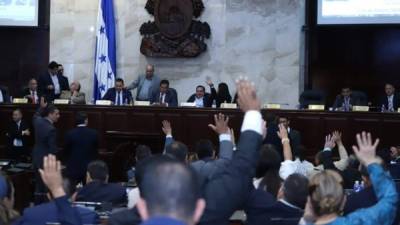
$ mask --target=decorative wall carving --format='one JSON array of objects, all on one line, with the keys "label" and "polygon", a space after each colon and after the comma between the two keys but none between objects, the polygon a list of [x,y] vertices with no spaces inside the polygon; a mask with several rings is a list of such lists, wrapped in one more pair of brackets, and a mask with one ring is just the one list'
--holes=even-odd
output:
[{"label": "decorative wall carving", "polygon": [[149,57],[167,57],[171,58],[176,57],[196,57],[207,50],[207,45],[204,40],[209,38],[211,34],[210,27],[208,23],[195,20],[201,15],[204,10],[204,6],[202,0],[148,0],[145,7],[148,12],[149,13],[154,16],[154,21],[149,21],[143,24],[140,29],[140,32],[143,37],[140,49],[141,53]]}]

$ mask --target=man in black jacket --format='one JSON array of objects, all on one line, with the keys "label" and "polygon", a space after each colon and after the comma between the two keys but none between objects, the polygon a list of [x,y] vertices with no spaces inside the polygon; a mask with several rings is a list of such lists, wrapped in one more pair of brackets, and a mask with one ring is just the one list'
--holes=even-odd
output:
[{"label": "man in black jacket", "polygon": [[[237,151],[234,155],[230,164],[220,172],[215,174],[208,182],[202,185],[202,195],[206,201],[206,208],[199,224],[204,225],[227,225],[232,214],[237,210],[243,207],[253,187],[252,180],[257,161],[258,154],[257,154],[262,142],[262,135],[265,131],[260,111],[261,105],[256,95],[254,87],[247,81],[241,80],[238,83],[239,103],[241,110],[245,112],[244,120],[242,125],[240,138],[237,147]],[[131,210],[123,211],[111,216],[109,220],[109,225],[137,224],[138,220],[136,210],[131,208]]]},{"label": "man in black jacket", "polygon": [[39,99],[38,86],[37,80],[34,78],[32,78],[29,80],[28,87],[23,89],[22,92],[21,96],[29,100],[27,101],[32,104],[38,104],[40,103]]},{"label": "man in black jacket", "polygon": [[65,146],[63,154],[65,158],[66,172],[66,176],[70,179],[73,184],[84,182],[86,175],[87,167],[90,162],[98,158],[98,133],[96,130],[88,128],[88,119],[87,114],[82,112],[78,112],[76,116],[76,125],[77,127],[67,132],[65,136]]},{"label": "man in black jacket", "polygon": [[115,206],[125,206],[127,202],[127,196],[125,187],[119,184],[108,183],[109,176],[109,172],[108,167],[106,163],[102,161],[94,161],[89,163],[87,171],[86,184],[83,188],[79,190],[75,201],[96,202],[104,202],[111,203]]},{"label": "man in black jacket", "polygon": [[52,62],[48,65],[48,69],[47,73],[39,77],[38,82],[38,86],[40,94],[40,96],[44,96],[47,102],[51,102],[60,97],[62,91],[69,90],[69,85],[68,78],[59,73],[59,64],[56,62]]},{"label": "man in black jacket", "polygon": [[196,93],[191,96],[190,97],[187,101],[188,102],[192,102],[196,103],[196,107],[200,108],[207,107],[211,107],[213,103],[212,104],[212,99],[210,94],[205,92],[205,87],[200,85],[196,87]]},{"label": "man in black jacket", "polygon": [[28,156],[28,152],[27,139],[30,135],[29,125],[23,120],[23,115],[20,109],[15,109],[12,114],[12,121],[9,127],[8,131],[6,135],[8,139],[7,157],[19,161],[24,160]]},{"label": "man in black jacket", "polygon": [[395,92],[395,88],[393,84],[387,83],[385,86],[385,96],[381,97],[378,107],[382,112],[392,112],[397,111],[397,110],[400,106],[400,99],[399,95]]}]

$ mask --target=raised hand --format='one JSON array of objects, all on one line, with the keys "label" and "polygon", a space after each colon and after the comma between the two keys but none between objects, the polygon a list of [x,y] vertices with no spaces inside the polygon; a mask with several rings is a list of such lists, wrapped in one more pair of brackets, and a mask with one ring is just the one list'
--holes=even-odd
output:
[{"label": "raised hand", "polygon": [[251,111],[252,110],[259,111],[261,107],[261,103],[257,97],[256,92],[254,85],[249,82],[248,80],[240,78],[240,79],[236,81],[238,97],[238,103],[240,107],[243,112]]},{"label": "raised hand", "polygon": [[62,197],[66,194],[63,188],[63,181],[61,173],[61,164],[59,160],[58,162],[55,156],[50,154],[50,155],[44,157],[43,164],[43,169],[39,169],[40,174],[43,181],[51,192],[54,198]]},{"label": "raised hand", "polygon": [[40,107],[42,108],[46,108],[48,104],[45,102],[45,98],[43,97],[41,97],[40,100]]},{"label": "raised hand", "polygon": [[332,135],[334,140],[337,144],[342,143],[342,133],[338,131],[334,131]]},{"label": "raised hand", "polygon": [[359,146],[353,146],[353,150],[356,156],[361,163],[365,166],[367,166],[373,163],[378,163],[380,162],[378,158],[376,156],[376,149],[379,143],[379,139],[376,139],[374,143],[372,142],[372,138],[370,133],[363,132],[360,134],[356,134],[357,144]]},{"label": "raised hand", "polygon": [[229,119],[229,117],[225,116],[225,115],[221,113],[217,115],[214,115],[214,119],[215,125],[211,124],[207,125],[218,134],[220,135],[223,134],[230,134],[230,129],[228,125]]},{"label": "raised hand", "polygon": [[172,135],[172,127],[170,122],[166,120],[165,120],[163,121],[162,122],[162,126],[163,124],[162,131],[163,131],[165,135]]},{"label": "raised hand", "polygon": [[325,143],[324,148],[326,148],[333,149],[336,145],[333,135],[327,135],[325,138]]},{"label": "raised hand", "polygon": [[213,83],[210,77],[207,77],[206,82],[207,85],[211,87],[212,85],[213,87]]},{"label": "raised hand", "polygon": [[279,131],[277,132],[278,136],[281,140],[288,139],[288,132],[286,128],[283,124],[279,124]]}]

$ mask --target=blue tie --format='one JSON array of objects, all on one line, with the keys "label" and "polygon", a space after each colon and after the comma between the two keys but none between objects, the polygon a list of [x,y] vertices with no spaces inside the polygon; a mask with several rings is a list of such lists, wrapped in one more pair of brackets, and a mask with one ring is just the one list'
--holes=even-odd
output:
[{"label": "blue tie", "polygon": [[117,92],[117,105],[121,105],[120,92]]}]

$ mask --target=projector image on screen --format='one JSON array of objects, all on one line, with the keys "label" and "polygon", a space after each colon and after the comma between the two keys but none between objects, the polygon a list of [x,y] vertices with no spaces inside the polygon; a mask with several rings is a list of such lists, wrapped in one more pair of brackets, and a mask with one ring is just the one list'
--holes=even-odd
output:
[{"label": "projector image on screen", "polygon": [[395,24],[400,23],[400,0],[318,0],[318,19],[317,17],[318,24]]},{"label": "projector image on screen", "polygon": [[39,14],[38,5],[38,0],[0,0],[0,26],[38,26],[38,12]]}]

